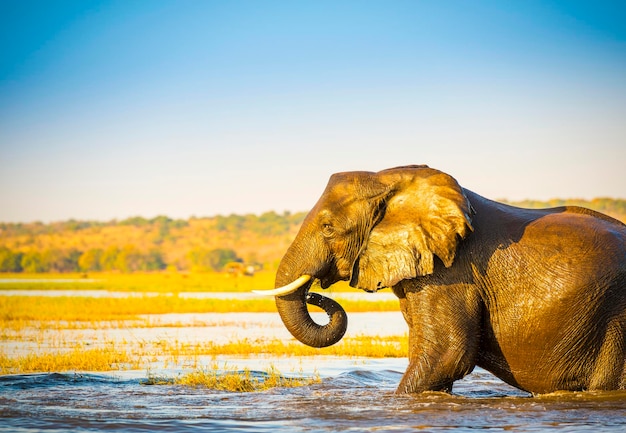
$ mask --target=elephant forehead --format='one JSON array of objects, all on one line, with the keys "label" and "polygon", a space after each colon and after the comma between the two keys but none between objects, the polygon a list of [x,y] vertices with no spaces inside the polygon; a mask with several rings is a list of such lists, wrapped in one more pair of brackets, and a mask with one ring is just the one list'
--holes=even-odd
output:
[{"label": "elephant forehead", "polygon": [[348,198],[367,199],[380,193],[385,190],[385,186],[376,178],[376,174],[372,172],[362,171],[337,173],[331,176],[325,191],[321,199],[331,202],[340,202]]},{"label": "elephant forehead", "polygon": [[348,182],[352,181],[356,179],[361,179],[365,178],[370,177],[376,173],[365,171],[351,171],[349,172],[343,172],[332,174],[329,181],[329,185],[335,182]]}]

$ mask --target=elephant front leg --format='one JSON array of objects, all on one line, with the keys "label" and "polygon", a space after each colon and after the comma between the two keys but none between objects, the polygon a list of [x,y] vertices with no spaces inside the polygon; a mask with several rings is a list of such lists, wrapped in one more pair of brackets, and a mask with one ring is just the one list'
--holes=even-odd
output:
[{"label": "elephant front leg", "polygon": [[417,393],[427,391],[434,391],[451,392],[454,381],[463,377],[470,372],[474,366],[473,357],[465,351],[440,348],[431,348],[427,351],[422,350],[417,353],[411,353],[409,360],[409,365],[397,389],[396,393]]},{"label": "elephant front leg", "polygon": [[407,293],[407,306],[410,316],[409,343],[409,365],[397,389],[397,393],[414,393],[426,391],[438,391],[451,392],[454,381],[462,378],[471,372],[475,366],[480,342],[480,330],[481,308],[477,297],[457,287],[432,287],[416,293]]}]

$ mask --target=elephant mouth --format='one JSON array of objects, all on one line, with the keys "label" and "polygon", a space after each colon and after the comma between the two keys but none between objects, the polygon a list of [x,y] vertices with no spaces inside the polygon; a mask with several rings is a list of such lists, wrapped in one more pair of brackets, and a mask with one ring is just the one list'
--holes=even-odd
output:
[{"label": "elephant mouth", "polygon": [[319,286],[323,289],[327,289],[339,281],[351,281],[355,269],[359,268],[353,264],[351,267],[348,263],[338,263],[330,264],[324,267],[317,275],[317,279],[319,282]]},{"label": "elephant mouth", "polygon": [[319,286],[323,289],[325,290],[329,288],[333,285],[340,281],[351,281],[351,277],[350,275],[347,275],[343,276],[339,276],[327,277],[321,278],[315,281],[319,281]]},{"label": "elephant mouth", "polygon": [[321,288],[325,290],[332,286],[336,281],[333,280],[335,279],[329,278],[320,278],[322,279],[318,279],[315,281],[319,281],[319,285]]}]

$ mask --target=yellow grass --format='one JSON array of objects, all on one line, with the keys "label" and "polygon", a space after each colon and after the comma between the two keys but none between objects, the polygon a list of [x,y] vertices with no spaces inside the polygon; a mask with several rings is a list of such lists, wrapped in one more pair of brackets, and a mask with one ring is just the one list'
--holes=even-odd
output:
[{"label": "yellow grass", "polygon": [[[121,274],[123,273],[94,273],[84,274],[72,273],[64,274],[54,273],[42,274],[8,273],[0,274],[0,289],[23,290],[102,290],[117,291],[173,293],[184,292],[249,292],[256,289],[270,289],[274,287],[275,272],[271,271],[259,271],[253,276],[233,276],[227,273],[209,272],[164,272]],[[333,286],[334,291],[356,291],[356,289],[350,288],[346,282],[340,282]]]},{"label": "yellow grass", "polygon": [[[221,369],[215,364],[211,367],[198,367],[191,371],[172,378],[165,376],[152,374],[149,370],[144,385],[178,385],[208,388],[233,392],[247,392],[260,391],[278,387],[294,387],[310,385],[321,381],[318,375],[311,377],[286,377],[271,366],[266,372],[253,374],[249,369],[239,370],[235,367],[225,370]],[[31,354],[15,358],[10,358],[0,353],[0,374],[8,374],[46,372],[85,371],[106,371],[137,368],[141,360],[135,359],[124,352],[96,349],[91,350],[76,350],[65,353]]]},{"label": "yellow grass", "polygon": [[199,368],[174,378],[163,376],[149,374],[147,380],[143,383],[146,385],[178,385],[207,388],[232,392],[251,392],[267,390],[272,388],[281,387],[294,387],[305,386],[322,382],[318,375],[311,377],[286,377],[273,367],[270,367],[266,372],[253,374],[249,369],[238,370],[235,367],[225,371],[220,370],[218,366],[215,365],[210,368]]},{"label": "yellow grass", "polygon": [[[273,298],[265,298],[244,300],[236,299],[203,299],[185,298],[174,295],[159,295],[122,298],[103,298],[72,296],[51,297],[43,296],[0,296],[0,329],[5,328],[18,329],[28,324],[29,321],[58,322],[55,326],[61,328],[72,322],[88,322],[138,320],[141,315],[175,313],[277,312]],[[367,301],[341,300],[342,306],[349,312],[399,311],[398,301],[389,300],[377,302]],[[311,311],[317,308],[310,306]]]},{"label": "yellow grass", "polygon": [[0,288],[18,290],[47,290],[51,289],[66,290],[99,290],[145,292],[168,292],[172,293],[187,291],[239,292],[273,287],[274,274],[270,272],[258,272],[254,277],[235,277],[225,273],[203,272],[163,272],[126,274],[118,273],[62,274],[25,274],[21,273],[9,274],[0,274],[1,279],[6,280],[1,284]]},{"label": "yellow grass", "polygon": [[[315,348],[307,346],[295,340],[261,339],[257,340],[241,339],[222,344],[214,343],[210,341],[206,342],[193,344],[176,341],[162,340],[154,343],[159,353],[170,356],[174,360],[178,361],[182,359],[193,360],[200,356],[234,355],[239,356],[262,355],[285,356],[316,356],[320,355],[331,356],[366,357],[406,357],[408,353],[408,339],[406,335],[388,336],[383,337],[362,335],[353,337],[346,337],[334,345],[324,348]],[[146,345],[145,350],[150,349]]]},{"label": "yellow grass", "polygon": [[0,318],[4,321],[18,320],[65,321],[104,321],[137,319],[139,315],[154,314],[179,313],[232,312],[261,312],[276,311],[273,299],[245,300],[182,298],[178,296],[161,295],[125,298],[102,298],[71,296],[54,297],[40,296],[0,296]]},{"label": "yellow grass", "polygon": [[[276,339],[255,341],[243,339],[223,344],[217,344],[212,342],[192,344],[176,341],[162,340],[149,342],[127,343],[124,349],[119,348],[124,344],[111,341],[102,343],[102,348],[91,349],[82,347],[74,347],[67,351],[59,351],[48,353],[20,355],[11,357],[5,354],[0,354],[0,374],[63,371],[109,371],[125,369],[135,369],[144,367],[152,361],[159,359],[166,364],[181,364],[197,366],[199,357],[214,357],[220,355],[249,356],[267,355],[278,356],[314,356],[383,357],[406,357],[408,352],[408,339],[404,336],[360,336],[344,339],[335,345],[320,349],[306,346],[294,340],[284,341]],[[71,343],[60,340],[56,343],[57,347],[72,347]]]},{"label": "yellow grass", "polygon": [[126,368],[132,369],[139,367],[140,361],[137,357],[133,357],[124,351],[112,349],[76,349],[66,352],[35,354],[29,354],[21,356],[13,357],[0,353],[0,374],[8,374],[42,372],[78,371],[108,371]]}]

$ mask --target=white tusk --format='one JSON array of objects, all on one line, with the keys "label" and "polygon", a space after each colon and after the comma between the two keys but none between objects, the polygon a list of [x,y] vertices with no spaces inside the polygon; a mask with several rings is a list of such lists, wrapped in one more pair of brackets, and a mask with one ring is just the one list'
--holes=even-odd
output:
[{"label": "white tusk", "polygon": [[275,296],[290,294],[294,292],[311,279],[311,276],[305,274],[300,277],[291,283],[284,286],[273,289],[267,290],[254,290],[251,292],[262,295]]}]

